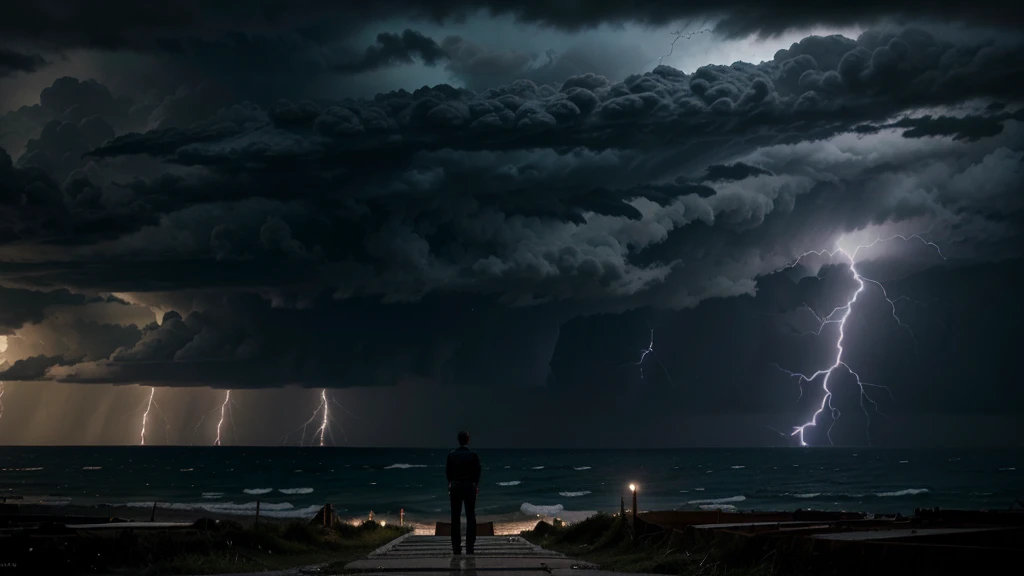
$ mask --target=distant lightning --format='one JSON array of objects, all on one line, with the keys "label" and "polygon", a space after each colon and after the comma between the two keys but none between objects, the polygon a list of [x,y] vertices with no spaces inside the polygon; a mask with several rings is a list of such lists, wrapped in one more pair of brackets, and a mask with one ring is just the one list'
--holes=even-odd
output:
[{"label": "distant lightning", "polygon": [[286,442],[291,435],[301,430],[302,432],[299,444],[304,445],[305,443],[308,427],[316,422],[319,416],[320,424],[312,433],[312,438],[317,439],[320,447],[326,446],[325,437],[330,435],[333,443],[334,439],[333,434],[329,425],[333,420],[328,406],[332,403],[341,407],[333,398],[328,399],[326,395],[326,389],[322,389],[320,395],[320,399],[311,417],[300,426],[287,434],[282,438],[282,442]]},{"label": "distant lightning", "polygon": [[220,419],[217,425],[216,432],[216,437],[214,445],[219,446],[221,445],[221,430],[225,420],[226,413],[230,400],[231,390],[226,390],[225,397],[220,409]]},{"label": "distant lightning", "polygon": [[844,305],[836,308],[823,318],[811,310],[820,325],[815,334],[820,334],[825,324],[838,324],[839,335],[836,345],[835,361],[827,368],[817,371],[810,375],[790,371],[776,365],[777,368],[790,376],[799,378],[802,398],[804,382],[809,383],[822,376],[823,399],[820,406],[813,414],[810,420],[795,428],[790,436],[798,436],[802,446],[806,446],[805,435],[806,428],[818,426],[818,417],[827,409],[832,417],[832,422],[826,434],[832,443],[831,431],[841,414],[838,408],[832,405],[832,392],[829,385],[832,376],[838,368],[842,368],[854,377],[859,388],[861,408],[867,419],[868,442],[870,443],[870,429],[871,417],[866,404],[870,404],[876,413],[882,414],[877,404],[867,392],[867,388],[880,388],[892,395],[888,387],[862,381],[861,376],[844,361],[845,325],[854,305],[869,282],[879,288],[884,299],[890,304],[892,316],[898,325],[908,330],[913,338],[913,333],[897,314],[895,301],[889,297],[883,285],[877,281],[862,276],[856,266],[858,253],[862,249],[870,248],[882,242],[898,239],[908,242],[915,239],[934,249],[942,259],[946,259],[938,245],[916,234],[910,236],[896,235],[884,238],[879,238],[869,244],[856,246],[851,253],[837,246],[835,250],[822,250],[805,252],[784,268],[792,268],[798,265],[803,258],[813,255],[831,258],[841,255],[849,262],[849,268],[858,287]]},{"label": "distant lightning", "polygon": [[654,329],[649,327],[650,338],[647,347],[640,350],[640,358],[635,362],[631,362],[626,365],[634,365],[639,367],[640,375],[641,379],[644,379],[644,363],[648,355],[653,356],[658,364],[663,370],[669,383],[673,383],[670,375],[658,356],[654,351]]},{"label": "distant lightning", "polygon": [[2,418],[4,408],[2,398],[3,398],[4,390],[4,384],[1,380],[0,383],[0,418]]},{"label": "distant lightning", "polygon": [[[675,37],[670,44],[670,51],[664,55],[658,57],[658,65],[662,64],[663,59],[672,55],[676,42],[681,38],[688,40],[694,36],[713,31],[710,29],[707,28],[695,31],[686,32],[682,29],[670,34]],[[690,23],[688,23],[684,28],[688,27]]]},{"label": "distant lightning", "polygon": [[155,393],[155,387],[151,387],[151,393],[149,397],[146,410],[143,414],[141,426],[140,439],[140,445],[145,445],[146,429],[149,414],[153,404]]}]

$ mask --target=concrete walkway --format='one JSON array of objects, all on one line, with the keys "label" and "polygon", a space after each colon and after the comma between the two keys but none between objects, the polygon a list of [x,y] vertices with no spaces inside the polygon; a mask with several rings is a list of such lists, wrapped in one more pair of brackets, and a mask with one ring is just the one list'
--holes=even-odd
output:
[{"label": "concrete walkway", "polygon": [[500,572],[500,576],[538,576],[544,574],[584,576],[613,575],[618,573],[600,571],[597,566],[575,560],[564,555],[535,546],[519,536],[493,536],[477,538],[474,555],[453,556],[451,552],[451,541],[449,537],[406,535],[371,553],[364,559],[349,563],[345,571],[367,575],[393,576],[403,574],[422,576],[449,574],[475,574],[479,572]]}]

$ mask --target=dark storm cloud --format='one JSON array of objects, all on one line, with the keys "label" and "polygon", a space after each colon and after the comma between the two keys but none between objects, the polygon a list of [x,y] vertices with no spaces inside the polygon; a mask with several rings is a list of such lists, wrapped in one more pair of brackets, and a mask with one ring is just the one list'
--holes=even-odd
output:
[{"label": "dark storm cloud", "polygon": [[[614,84],[600,76],[569,77],[558,90],[523,80],[479,93],[442,86],[380,95],[372,101],[348,100],[324,110],[312,127],[322,138],[301,149],[277,148],[272,161],[289,161],[319,147],[321,156],[350,170],[369,151],[396,162],[418,151],[448,148],[467,150],[509,150],[541,147],[636,148],[681,144],[726,137],[764,144],[789,138],[823,137],[852,127],[856,122],[887,116],[911,107],[946,104],[974,97],[1016,98],[1024,84],[1023,53],[1020,45],[953,44],[916,29],[896,34],[865,33],[856,41],[840,37],[811,37],[777,53],[773,61],[758,65],[706,66],[689,76],[667,67]],[[98,156],[132,153],[173,157],[160,133],[120,139],[92,153]],[[181,139],[175,160],[189,164],[225,165],[227,150],[192,145],[203,141]],[[238,155],[237,145],[229,153]]]},{"label": "dark storm cloud", "polygon": [[363,55],[356,61],[340,64],[335,67],[339,72],[356,73],[403,64],[411,64],[415,57],[422,61],[425,65],[432,66],[441,60],[447,58],[447,53],[433,40],[416,31],[407,29],[401,34],[382,33],[377,36],[375,45],[368,47]]},{"label": "dark storm cloud", "polygon": [[[22,198],[46,190],[47,210],[10,202],[10,240],[24,246],[0,268],[7,285],[125,292],[161,311],[176,310],[161,323],[100,340],[120,344],[67,353],[47,374],[60,381],[244,387],[389,384],[412,378],[469,384],[502,380],[496,374],[530,356],[519,380],[537,382],[559,337],[550,317],[636,308],[688,308],[711,299],[754,294],[759,280],[817,242],[869,225],[946,215],[963,242],[1013,242],[1005,222],[1021,210],[1010,198],[1020,161],[1019,118],[1002,118],[1003,131],[977,140],[883,138],[890,131],[927,125],[916,110],[994,98],[1018,106],[1023,62],[1020,45],[941,39],[911,28],[898,34],[867,33],[857,39],[809,37],[760,65],[706,66],[689,75],[666,66],[616,83],[601,75],[568,73],[553,81],[514,81],[471,90],[442,86],[329,102],[298,97],[264,105],[230,98],[211,84],[183,90],[144,110],[148,130],[117,136],[68,165],[32,163],[58,175],[73,169],[60,183],[41,168],[9,167]],[[443,64],[480,84],[490,61],[505,79],[520,72],[554,74],[565,58],[491,52],[457,39]],[[75,160],[86,118],[64,118],[29,147],[50,159]],[[46,98],[65,115],[64,100],[108,102],[101,90],[64,83],[74,98]],[[866,123],[884,128],[863,145],[836,137]],[[476,297],[502,311],[464,319]],[[795,297],[778,298],[776,312],[800,306]],[[509,344],[520,340],[551,343],[529,350]],[[149,175],[134,168],[145,160],[158,168]],[[194,305],[197,293],[208,294],[214,303]],[[819,312],[827,306],[798,290]]]},{"label": "dark storm cloud", "polygon": [[59,356],[44,356],[40,355],[18,360],[5,369],[0,372],[0,379],[10,381],[22,381],[41,380],[45,378],[47,369],[51,367],[59,364],[63,361],[63,357]]},{"label": "dark storm cloud", "polygon": [[752,176],[763,175],[773,175],[770,171],[740,162],[730,165],[714,165],[708,166],[703,181],[723,181],[741,180]]},{"label": "dark storm cloud", "polygon": [[17,73],[33,73],[47,65],[48,63],[43,57],[38,54],[26,54],[12,50],[0,47],[0,77],[11,75]]},{"label": "dark storm cloud", "polygon": [[0,26],[0,37],[14,41],[26,41],[58,49],[74,48],[180,50],[174,39],[235,31],[265,34],[299,32],[311,37],[326,38],[357,29],[367,22],[388,18],[422,18],[440,22],[462,20],[483,8],[494,15],[510,14],[521,22],[547,25],[570,31],[617,23],[665,24],[687,18],[719,18],[716,31],[737,36],[753,33],[769,34],[817,24],[838,25],[874,23],[883,18],[910,19],[924,18],[1014,28],[1022,24],[1022,10],[1013,3],[985,0],[969,2],[911,0],[825,3],[800,0],[780,6],[747,0],[704,1],[683,3],[654,0],[627,2],[600,0],[586,3],[586,10],[576,4],[539,0],[458,0],[440,3],[430,0],[380,0],[355,6],[350,3],[277,1],[261,2],[258,6],[228,1],[177,0],[146,3],[144,8],[126,0],[111,0],[83,6],[75,2],[57,0],[39,3],[25,3],[9,7]]},{"label": "dark storm cloud", "polygon": [[42,291],[0,287],[0,335],[9,335],[28,324],[37,324],[44,321],[54,307],[78,307],[97,300],[65,290]]},{"label": "dark storm cloud", "polygon": [[[66,382],[253,388],[291,384],[336,387],[390,385],[412,378],[480,385],[472,379],[482,349],[492,353],[497,343],[490,326],[497,321],[508,327],[502,346],[518,350],[523,342],[509,344],[512,335],[527,335],[537,326],[555,322],[564,315],[540,308],[526,313],[503,310],[482,299],[473,298],[474,310],[464,307],[465,300],[446,298],[431,299],[428,306],[384,304],[367,300],[344,302],[317,302],[315,309],[288,309],[271,307],[270,303],[252,295],[235,295],[213,299],[215,305],[188,313],[167,312],[160,323],[145,327],[136,341],[113,352],[108,359],[70,363],[52,368],[46,376]],[[489,384],[495,386],[512,382],[499,379]],[[487,354],[488,359],[501,359],[501,354]],[[363,331],[339,327],[364,326]]]}]

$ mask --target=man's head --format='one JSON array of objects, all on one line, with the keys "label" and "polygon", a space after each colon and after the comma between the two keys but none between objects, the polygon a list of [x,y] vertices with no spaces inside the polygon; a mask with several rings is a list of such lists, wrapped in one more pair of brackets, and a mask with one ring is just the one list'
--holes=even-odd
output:
[{"label": "man's head", "polygon": [[470,439],[470,435],[468,431],[463,430],[458,433],[458,441],[460,446],[465,446],[469,444]]}]

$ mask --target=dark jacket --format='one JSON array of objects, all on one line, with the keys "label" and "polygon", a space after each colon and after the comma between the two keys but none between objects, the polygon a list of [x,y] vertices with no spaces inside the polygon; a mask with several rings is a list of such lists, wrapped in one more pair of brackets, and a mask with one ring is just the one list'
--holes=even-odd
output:
[{"label": "dark jacket", "polygon": [[479,485],[481,473],[481,467],[479,456],[465,445],[453,450],[448,454],[446,466],[446,474],[448,482],[452,484],[452,487],[467,487],[472,484],[475,487]]}]

